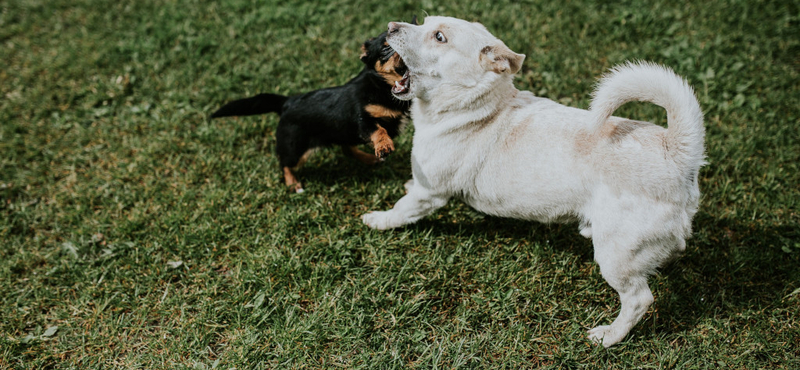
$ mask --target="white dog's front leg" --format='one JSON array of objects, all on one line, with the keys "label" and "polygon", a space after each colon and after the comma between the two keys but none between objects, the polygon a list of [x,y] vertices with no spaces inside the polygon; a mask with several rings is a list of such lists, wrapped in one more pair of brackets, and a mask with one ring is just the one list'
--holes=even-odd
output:
[{"label": "white dog's front leg", "polygon": [[375,211],[362,215],[362,221],[371,228],[383,230],[400,227],[415,222],[431,213],[446,204],[448,197],[441,196],[432,194],[429,190],[415,184],[406,184],[408,193],[398,201],[392,209],[387,211]]}]

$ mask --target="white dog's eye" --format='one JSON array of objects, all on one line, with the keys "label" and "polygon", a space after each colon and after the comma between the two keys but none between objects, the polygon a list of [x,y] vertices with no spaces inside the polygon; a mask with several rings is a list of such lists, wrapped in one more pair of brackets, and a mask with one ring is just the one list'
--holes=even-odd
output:
[{"label": "white dog's eye", "polygon": [[441,31],[436,31],[435,35],[434,33],[434,37],[438,42],[442,43],[446,43],[447,41],[446,37],[444,35]]}]

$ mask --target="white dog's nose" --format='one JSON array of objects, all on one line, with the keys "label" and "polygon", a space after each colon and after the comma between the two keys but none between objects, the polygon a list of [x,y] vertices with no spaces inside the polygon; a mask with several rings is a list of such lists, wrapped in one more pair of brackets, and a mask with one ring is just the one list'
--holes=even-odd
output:
[{"label": "white dog's nose", "polygon": [[393,33],[400,29],[400,24],[399,24],[395,22],[389,22],[388,25],[388,33]]}]

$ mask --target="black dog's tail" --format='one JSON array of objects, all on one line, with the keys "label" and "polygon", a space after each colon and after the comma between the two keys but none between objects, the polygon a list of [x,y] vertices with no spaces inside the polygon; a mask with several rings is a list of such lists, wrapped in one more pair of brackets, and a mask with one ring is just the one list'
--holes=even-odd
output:
[{"label": "black dog's tail", "polygon": [[282,95],[265,93],[248,98],[233,101],[226,104],[210,116],[213,118],[231,116],[247,116],[274,112],[282,114],[283,104],[287,101],[288,97]]}]

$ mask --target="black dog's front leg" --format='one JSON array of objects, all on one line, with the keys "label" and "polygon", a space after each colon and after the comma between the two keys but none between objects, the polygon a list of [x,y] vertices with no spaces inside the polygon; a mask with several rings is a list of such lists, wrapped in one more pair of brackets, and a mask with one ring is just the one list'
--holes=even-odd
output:
[{"label": "black dog's front leg", "polygon": [[[359,133],[363,140],[372,143],[376,156],[383,159],[395,150],[393,141],[389,133],[384,127],[379,124],[380,120],[375,117],[375,114],[387,114],[387,109],[382,107],[369,109],[376,106],[371,105],[367,107],[368,116],[359,118]],[[389,113],[393,114],[397,112],[392,111]]]}]

